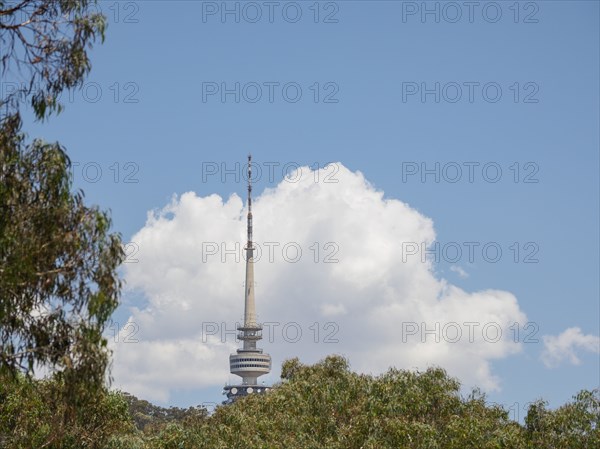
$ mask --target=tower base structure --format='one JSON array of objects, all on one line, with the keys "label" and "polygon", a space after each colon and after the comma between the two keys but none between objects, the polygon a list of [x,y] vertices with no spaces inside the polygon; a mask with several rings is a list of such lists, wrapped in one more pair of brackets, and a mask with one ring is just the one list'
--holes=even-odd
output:
[{"label": "tower base structure", "polygon": [[271,387],[263,385],[253,385],[242,384],[238,385],[226,385],[224,388],[223,393],[227,398],[223,403],[224,405],[232,403],[238,399],[250,395],[260,395],[268,393],[271,391]]}]

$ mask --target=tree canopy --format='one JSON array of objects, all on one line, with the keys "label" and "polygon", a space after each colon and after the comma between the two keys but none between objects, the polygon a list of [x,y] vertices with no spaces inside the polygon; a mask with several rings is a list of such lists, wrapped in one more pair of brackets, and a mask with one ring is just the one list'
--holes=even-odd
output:
[{"label": "tree canopy", "polygon": [[69,156],[61,145],[37,139],[30,141],[22,130],[21,108],[28,98],[37,118],[42,119],[61,109],[58,99],[61,93],[80,84],[91,67],[87,52],[95,41],[104,37],[105,21],[102,16],[87,9],[94,2],[87,0],[0,0],[0,61],[3,83],[13,85],[11,89],[2,89],[0,101],[0,375],[5,383],[36,372],[54,375],[53,401],[62,401],[63,407],[57,408],[59,424],[52,427],[59,436],[73,421],[84,404],[90,405],[103,390],[110,356],[103,333],[105,325],[118,304],[121,282],[116,271],[123,258],[120,235],[110,232],[111,221],[108,214],[97,207],[85,205],[83,192],[73,190]]},{"label": "tree canopy", "polygon": [[104,16],[89,7],[97,2],[93,0],[20,0],[12,1],[0,0],[0,65],[3,76],[12,75],[11,88],[6,88],[4,98],[0,98],[0,111],[6,115],[10,115],[18,111],[24,99],[29,99],[37,118],[41,119],[54,112],[60,112],[62,107],[57,99],[64,90],[73,88],[81,84],[91,68],[88,51],[96,40],[104,40],[106,21]]},{"label": "tree canopy", "polygon": [[32,373],[37,365],[60,370],[66,376],[84,376],[92,383],[101,384],[109,357],[102,334],[105,324],[116,307],[121,284],[115,270],[124,258],[119,235],[109,233],[110,221],[108,215],[97,208],[84,205],[82,192],[72,192],[69,160],[63,148],[57,143],[51,144],[38,140],[26,145],[22,134],[18,132],[20,125],[17,117],[4,121],[0,130],[0,303],[0,370]]},{"label": "tree canopy", "polygon": [[[282,381],[267,394],[246,396],[231,405],[219,406],[210,417],[201,408],[165,409],[123,393],[104,393],[95,405],[81,412],[87,419],[74,420],[74,425],[86,438],[78,438],[75,432],[66,432],[64,439],[47,447],[65,448],[96,447],[119,449],[276,448],[310,448],[378,449],[393,448],[486,449],[596,449],[600,442],[600,396],[597,391],[582,391],[569,403],[551,411],[541,400],[531,405],[524,424],[512,421],[504,407],[487,403],[485,396],[475,391],[465,397],[460,394],[460,383],[438,367],[419,372],[391,369],[378,377],[351,372],[346,360],[338,356],[331,356],[313,365],[303,365],[296,359],[286,361],[282,368]],[[0,388],[0,437],[7,431],[6,448],[35,447],[17,442],[10,429],[30,427],[37,441],[43,441],[56,405],[44,399],[49,386],[44,382],[34,385]],[[22,432],[21,442],[34,441],[31,436],[26,438]],[[24,395],[21,407],[16,407],[17,398]],[[2,394],[14,399],[2,401]]]},{"label": "tree canopy", "polygon": [[206,419],[167,425],[157,436],[147,439],[147,448],[323,448],[366,449],[403,448],[492,449],[503,448],[526,449],[542,448],[565,449],[590,449],[598,447],[600,440],[600,397],[597,390],[580,392],[572,402],[554,410],[548,410],[542,401],[530,407],[525,426],[511,420],[508,411],[500,406],[487,403],[485,396],[475,391],[463,398],[460,393],[460,383],[439,367],[420,372],[391,369],[379,376],[359,374],[351,371],[347,360],[339,356],[330,356],[315,365],[303,365],[296,359],[286,361],[282,367],[282,382],[267,394],[244,397],[232,405],[218,407],[213,415]]},{"label": "tree canopy", "polygon": [[115,271],[123,258],[119,235],[109,233],[110,221],[108,214],[83,203],[83,192],[73,192],[69,158],[60,143],[47,143],[38,138],[28,143],[23,132],[20,110],[25,99],[29,98],[38,120],[61,108],[57,98],[66,89],[71,89],[83,81],[91,66],[87,52],[98,38],[104,39],[105,21],[102,15],[88,10],[93,0],[0,0],[0,57],[2,74],[20,82],[15,89],[4,89],[0,104],[0,341],[0,371],[14,374],[18,372],[32,373],[38,367],[58,372],[70,386],[83,375],[92,386],[102,384],[108,360],[106,341],[102,338],[103,326],[116,307],[121,284]]}]

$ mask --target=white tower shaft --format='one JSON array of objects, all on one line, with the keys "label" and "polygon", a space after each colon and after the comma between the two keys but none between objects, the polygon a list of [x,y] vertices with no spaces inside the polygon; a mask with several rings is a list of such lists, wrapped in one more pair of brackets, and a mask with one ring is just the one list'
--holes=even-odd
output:
[{"label": "white tower shaft", "polygon": [[248,195],[247,200],[248,204],[247,225],[246,265],[245,288],[245,304],[244,327],[253,327],[257,326],[256,319],[254,288],[254,279],[253,240],[252,215],[252,199],[251,195],[252,191],[251,177],[252,173],[251,168],[251,156],[248,157]]}]

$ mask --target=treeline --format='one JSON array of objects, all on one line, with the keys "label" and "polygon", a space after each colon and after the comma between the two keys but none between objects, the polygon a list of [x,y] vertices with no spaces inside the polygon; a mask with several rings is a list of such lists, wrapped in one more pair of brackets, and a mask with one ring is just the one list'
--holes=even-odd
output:
[{"label": "treeline", "polygon": [[459,395],[460,383],[438,368],[419,372],[392,369],[377,377],[351,372],[346,360],[338,356],[331,356],[312,366],[303,365],[296,359],[286,361],[282,368],[282,382],[268,394],[245,397],[232,405],[217,407],[212,416],[199,406],[186,409],[157,407],[126,393],[104,391],[92,402],[81,408],[65,422],[57,422],[57,417],[66,417],[56,393],[61,387],[51,380],[35,381],[21,376],[13,380],[4,379],[0,388],[0,441],[3,448],[118,449],[267,448],[299,448],[363,449],[404,448],[492,449],[503,448],[526,449],[594,449],[600,447],[600,397],[597,391],[582,391],[570,402],[554,410],[548,409],[542,400],[530,405],[524,424],[510,420],[508,411],[499,406],[487,404],[484,395],[474,392],[466,397]]}]

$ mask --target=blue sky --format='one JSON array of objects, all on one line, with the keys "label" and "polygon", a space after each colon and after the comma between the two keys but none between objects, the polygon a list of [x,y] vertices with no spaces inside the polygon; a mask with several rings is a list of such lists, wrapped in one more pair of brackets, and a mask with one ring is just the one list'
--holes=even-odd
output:
[{"label": "blue sky", "polygon": [[[239,24],[232,13],[221,18],[222,2],[164,1],[124,2],[100,2],[109,22],[106,42],[91,52],[93,68],[84,90],[65,100],[66,112],[44,124],[26,122],[28,134],[62,142],[77,165],[74,174],[76,185],[84,189],[89,202],[111,209],[115,227],[128,242],[145,225],[147,212],[168,205],[172,196],[193,190],[198,196],[244,194],[244,181],[218,175],[202,178],[203,162],[233,168],[252,152],[257,163],[279,162],[273,182],[263,178],[257,183],[256,194],[281,182],[285,163],[322,167],[329,162],[339,162],[351,171],[358,171],[387,198],[399,199],[433,221],[438,242],[496,242],[504,251],[497,264],[478,258],[471,264],[464,257],[454,264],[445,259],[435,266],[436,275],[465,290],[501,289],[516,295],[521,310],[539,327],[538,343],[524,344],[522,352],[492,362],[493,371],[501,380],[501,389],[490,393],[490,400],[510,405],[543,397],[556,407],[580,389],[598,387],[600,370],[597,352],[578,352],[581,363],[548,368],[540,360],[543,335],[558,335],[567,328],[579,327],[585,335],[599,335],[599,30],[599,4],[594,1],[489,2],[477,2],[470,18],[465,2],[447,3],[427,2],[427,8],[439,10],[439,21],[434,14],[421,15],[425,3],[392,1],[277,2],[270,22],[268,5],[239,3]],[[220,385],[173,391],[167,403],[180,406],[220,400]],[[115,320],[126,321],[132,307],[144,308],[144,293],[127,292]],[[234,89],[239,82],[239,103],[233,93],[221,98],[221,88]],[[420,177],[423,166],[433,170],[438,163],[440,181],[432,174]],[[535,249],[536,264],[522,260]],[[503,170],[497,182],[491,182],[497,167]],[[452,265],[459,266],[469,274],[462,278]],[[453,181],[457,165],[463,169],[458,181]],[[473,183],[468,180],[468,163],[473,167]],[[510,247],[517,241],[520,252],[518,258]],[[259,5],[262,17],[252,24]],[[263,94],[255,103],[257,85]],[[303,93],[293,102],[298,85]],[[462,17],[453,23],[459,6]]]}]

